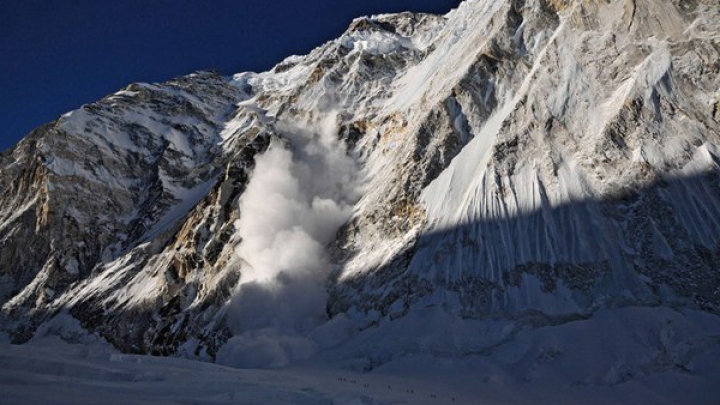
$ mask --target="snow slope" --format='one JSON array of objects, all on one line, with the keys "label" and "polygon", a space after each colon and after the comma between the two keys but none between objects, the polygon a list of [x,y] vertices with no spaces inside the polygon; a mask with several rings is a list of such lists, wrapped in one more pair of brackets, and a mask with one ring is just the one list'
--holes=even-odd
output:
[{"label": "snow slope", "polygon": [[[718,355],[720,334],[720,318],[695,311],[681,313],[660,308],[623,308],[603,311],[592,319],[577,320],[563,325],[532,328],[511,325],[506,322],[465,322],[438,311],[419,312],[396,322],[384,323],[378,329],[330,349],[320,357],[278,370],[238,369],[184,359],[122,354],[88,336],[72,344],[53,335],[38,337],[26,345],[18,346],[0,343],[0,384],[5,404],[126,403],[183,404],[374,404],[495,404],[577,403],[596,404],[714,404],[720,399]],[[408,331],[429,330],[422,339],[409,338]],[[363,371],[369,360],[377,363],[371,372]],[[73,328],[65,323],[65,340]]]},{"label": "snow slope", "polygon": [[[0,161],[0,324],[14,343],[28,342],[67,315],[123,352],[192,358],[241,367],[287,367],[276,373],[240,371],[176,360],[139,360],[166,371],[186,367],[210,381],[222,370],[261,385],[242,389],[267,400],[363,403],[444,402],[430,394],[458,392],[457,402],[526,403],[540,397],[548,401],[674,403],[688,398],[700,404],[717,402],[718,315],[720,300],[720,9],[716,1],[469,0],[445,16],[405,13],[357,18],[343,35],[303,56],[290,56],[269,72],[242,73],[226,78],[210,73],[193,74],[162,84],[136,84],[36,130]],[[225,401],[226,384],[197,387],[198,401]],[[21,370],[29,349],[6,345],[9,364]],[[108,367],[137,377],[138,368],[88,359],[87,367]],[[396,378],[405,391],[375,389],[386,378]],[[299,379],[291,386],[259,380],[276,375]],[[322,370],[351,373],[354,385]],[[34,369],[26,369],[27,378],[44,378]],[[372,379],[371,389],[358,384],[361,378]],[[77,390],[94,390],[80,379]],[[117,392],[133,389],[120,380]]]}]

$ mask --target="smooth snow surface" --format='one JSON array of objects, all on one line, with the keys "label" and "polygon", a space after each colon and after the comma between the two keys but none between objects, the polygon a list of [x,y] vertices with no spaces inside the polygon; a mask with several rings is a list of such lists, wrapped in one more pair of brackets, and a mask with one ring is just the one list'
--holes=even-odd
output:
[{"label": "smooth snow surface", "polygon": [[[555,403],[599,404],[716,404],[720,402],[720,318],[696,311],[677,312],[669,309],[628,307],[601,311],[590,319],[571,320],[558,325],[532,329],[522,322],[459,320],[436,308],[416,311],[398,321],[382,321],[378,327],[358,334],[340,346],[326,340],[323,351],[309,360],[278,370],[237,369],[183,359],[120,354],[88,336],[79,336],[67,318],[25,346],[0,343],[0,387],[4,404],[198,404],[312,404],[345,405],[458,404],[487,405]],[[69,344],[55,335],[85,344]],[[322,330],[315,337],[321,342]]]}]

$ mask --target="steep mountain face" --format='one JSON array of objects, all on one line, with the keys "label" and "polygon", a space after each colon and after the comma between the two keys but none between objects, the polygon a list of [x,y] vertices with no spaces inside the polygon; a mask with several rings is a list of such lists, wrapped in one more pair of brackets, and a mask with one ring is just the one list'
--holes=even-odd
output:
[{"label": "steep mountain face", "polygon": [[[718,121],[714,118],[718,87],[718,8],[707,3],[625,1],[621,2],[485,2],[468,2],[449,16],[447,26],[433,42],[434,51],[400,77],[390,105],[407,119],[410,139],[391,146],[401,158],[392,171],[407,175],[391,187],[373,186],[380,196],[365,196],[378,209],[369,216],[358,215],[351,224],[353,235],[346,238],[352,253],[334,290],[337,313],[357,305],[365,310],[406,312],[414,301],[450,305],[465,316],[516,315],[538,310],[545,314],[564,315],[591,312],[597,307],[622,302],[653,304],[685,299],[703,308],[717,310],[720,283],[719,256]],[[396,233],[373,233],[372,228],[414,218]],[[435,152],[425,149],[424,140],[429,148],[439,143],[444,146]],[[393,175],[388,172],[377,175],[382,183]],[[382,136],[398,138],[394,132],[379,131]],[[370,249],[366,240],[383,242]]]},{"label": "steep mountain face", "polygon": [[31,319],[25,317],[45,310],[73,285],[94,276],[99,265],[122,257],[140,244],[155,240],[179,221],[209,192],[222,168],[218,133],[241,92],[218,75],[198,74],[178,79],[162,85],[135,84],[100,101],[64,115],[55,122],[37,129],[2,159],[2,244],[0,250],[2,265],[2,296],[5,312],[20,320],[20,327],[33,327]]},{"label": "steep mountain face", "polygon": [[0,158],[0,294],[5,327],[19,343],[30,338],[39,324],[65,311],[124,351],[212,357],[234,332],[227,322],[230,300],[255,263],[243,255],[243,199],[257,161],[273,148],[291,151],[294,161],[307,159],[309,141],[329,132],[359,168],[358,184],[347,198],[355,204],[347,220],[327,246],[327,314],[362,319],[363,328],[410,315],[414,309],[436,307],[464,319],[528,319],[534,327],[589,317],[606,307],[663,305],[718,313],[720,300],[720,8],[716,1],[469,0],[445,16],[405,13],[356,19],[344,35],[304,56],[292,56],[265,73],[243,73],[227,79],[212,73],[198,73],[156,85],[136,84],[41,127]]}]

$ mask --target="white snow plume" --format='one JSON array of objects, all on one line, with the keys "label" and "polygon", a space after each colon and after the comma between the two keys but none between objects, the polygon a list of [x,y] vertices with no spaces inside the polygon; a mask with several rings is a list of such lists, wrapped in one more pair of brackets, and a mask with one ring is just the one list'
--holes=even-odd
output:
[{"label": "white snow plume", "polygon": [[344,144],[337,140],[337,114],[329,114],[323,121],[307,125],[289,124],[277,126],[288,143],[274,141],[267,152],[257,158],[253,175],[240,201],[241,219],[235,224],[242,239],[237,254],[246,262],[238,288],[228,310],[228,322],[236,336],[229,341],[218,356],[218,362],[239,367],[280,367],[295,359],[308,357],[314,351],[315,343],[303,337],[325,319],[326,288],[325,283],[331,267],[324,247],[333,239],[338,229],[352,214],[353,204],[359,198],[356,163],[347,154]]}]

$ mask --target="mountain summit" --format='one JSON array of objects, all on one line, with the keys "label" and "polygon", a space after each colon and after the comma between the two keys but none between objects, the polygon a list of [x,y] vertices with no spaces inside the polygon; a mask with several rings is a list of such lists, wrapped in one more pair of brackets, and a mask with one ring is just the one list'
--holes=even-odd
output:
[{"label": "mountain summit", "polygon": [[[135,84],[35,130],[0,159],[0,298],[4,326],[15,342],[25,342],[60,316],[69,316],[125,352],[198,357],[233,365],[280,366],[312,356],[343,361],[362,359],[360,368],[371,370],[409,355],[484,356],[509,368],[522,363],[524,378],[536,378],[530,370],[550,362],[587,334],[602,332],[621,343],[607,351],[625,363],[598,358],[593,367],[568,378],[613,384],[660,373],[695,369],[698,356],[719,354],[720,296],[720,7],[716,1],[468,0],[445,16],[405,13],[357,18],[343,35],[303,56],[290,56],[269,72],[238,74],[230,78],[201,71],[160,84]],[[528,340],[528,333],[539,343],[523,352],[536,363],[514,362],[503,355],[503,345]],[[258,355],[271,337],[284,354]]]}]

